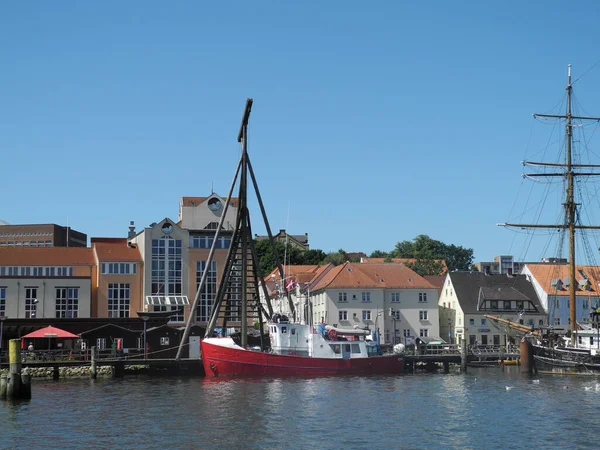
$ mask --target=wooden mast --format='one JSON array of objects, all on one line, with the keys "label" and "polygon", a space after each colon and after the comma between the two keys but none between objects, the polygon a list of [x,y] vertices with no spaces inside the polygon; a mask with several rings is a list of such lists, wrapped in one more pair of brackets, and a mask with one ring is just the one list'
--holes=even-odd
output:
[{"label": "wooden mast", "polygon": [[[249,178],[254,188],[269,239],[279,272],[283,279],[283,271],[252,166],[247,149],[247,141],[248,123],[254,99],[248,97],[237,139],[241,143],[242,151],[227,199],[224,211],[216,231],[203,274],[199,283],[194,301],[191,308],[176,358],[180,360],[183,346],[187,344],[191,326],[194,321],[200,297],[203,291],[208,273],[227,208],[231,202],[233,190],[239,176],[238,213],[230,247],[215,299],[206,328],[205,337],[211,337],[220,321],[224,334],[228,321],[236,321],[239,317],[241,332],[241,346],[246,347],[248,343],[248,317],[257,318],[262,330],[263,319],[270,320],[273,312],[267,287],[260,273],[260,264],[253,242],[247,198]],[[289,302],[294,319],[296,315],[290,295],[284,283],[284,290]],[[261,289],[266,302],[266,310],[261,303],[259,292]]]},{"label": "wooden mast", "polygon": [[535,117],[566,119],[566,160],[564,164],[543,163],[524,161],[526,165],[564,168],[565,172],[545,174],[533,173],[523,175],[529,177],[566,177],[567,185],[566,200],[564,204],[566,216],[566,224],[556,225],[522,224],[503,223],[497,225],[509,227],[532,228],[555,228],[568,230],[569,234],[569,313],[571,336],[571,345],[577,346],[574,332],[577,328],[576,311],[576,292],[577,288],[576,277],[575,244],[575,229],[600,229],[600,226],[585,226],[576,224],[577,210],[577,204],[574,197],[574,180],[576,176],[599,176],[599,172],[574,172],[574,168],[599,168],[599,165],[572,164],[572,119],[600,121],[600,118],[592,117],[572,116],[572,99],[571,67],[569,63],[568,67],[567,100],[567,111],[565,115],[534,114]]}]

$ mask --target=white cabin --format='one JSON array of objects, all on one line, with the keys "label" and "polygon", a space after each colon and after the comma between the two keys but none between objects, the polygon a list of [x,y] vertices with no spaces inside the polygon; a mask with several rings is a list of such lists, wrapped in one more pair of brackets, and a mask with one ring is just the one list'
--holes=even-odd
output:
[{"label": "white cabin", "polygon": [[283,355],[292,355],[321,358],[341,359],[364,358],[376,353],[375,346],[371,352],[366,340],[339,340],[346,338],[343,336],[351,335],[355,336],[364,335],[364,330],[344,330],[336,329],[338,340],[330,340],[321,334],[313,331],[313,327],[309,325],[286,323],[270,323],[268,326],[272,353]]}]

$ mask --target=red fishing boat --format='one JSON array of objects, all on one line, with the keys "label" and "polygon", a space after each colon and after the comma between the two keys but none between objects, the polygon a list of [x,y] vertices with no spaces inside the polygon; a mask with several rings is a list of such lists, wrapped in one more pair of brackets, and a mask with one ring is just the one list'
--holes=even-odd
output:
[{"label": "red fishing boat", "polygon": [[399,355],[383,355],[376,340],[367,341],[370,331],[361,329],[341,329],[323,325],[319,325],[316,329],[309,325],[284,323],[268,323],[271,350],[267,352],[246,349],[236,344],[230,337],[216,338],[207,338],[201,341],[202,357],[206,375],[210,377],[225,376],[283,375],[329,375],[402,373],[404,369],[404,358]]}]

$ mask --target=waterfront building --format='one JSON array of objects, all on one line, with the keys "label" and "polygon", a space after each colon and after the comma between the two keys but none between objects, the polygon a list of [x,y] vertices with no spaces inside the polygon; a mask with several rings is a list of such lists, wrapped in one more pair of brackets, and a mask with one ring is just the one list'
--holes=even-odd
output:
[{"label": "waterfront building", "polygon": [[92,300],[92,311],[93,317],[115,318],[137,317],[137,312],[143,310],[142,296],[144,264],[139,250],[137,246],[128,242],[126,238],[92,238],[91,243],[96,265],[97,277],[97,282]]},{"label": "waterfront building", "polygon": [[[548,325],[567,328],[570,326],[569,291],[570,277],[568,265],[562,264],[549,265],[545,264],[535,264],[527,263],[521,271],[530,278],[532,283],[544,309],[548,315]],[[591,323],[590,310],[600,307],[599,291],[600,287],[600,266],[576,266],[576,320],[580,323]]]},{"label": "waterfront building", "polygon": [[512,332],[503,325],[495,322],[484,315],[488,314],[529,326],[547,326],[547,316],[531,281],[526,275],[498,274],[487,274],[480,272],[457,272],[448,273],[439,299],[440,315],[440,326],[443,336],[453,335],[452,341],[460,345],[464,339],[471,345],[489,345],[504,346],[511,343]]},{"label": "waterfront building", "polygon": [[[211,310],[223,272],[235,226],[238,209],[238,202],[236,198],[231,199],[211,263],[207,263],[208,257],[220,219],[224,211],[225,199],[213,193],[207,197],[182,197],[180,201],[178,222],[165,218],[137,232],[131,222],[127,243],[138,248],[143,262],[141,295],[144,311],[173,311],[169,324],[182,327],[191,313],[190,309],[204,271],[208,271],[204,290],[201,294],[197,310],[193,314],[193,323],[204,324],[208,321]],[[240,319],[234,315],[228,324],[233,327],[240,326]],[[230,306],[235,303],[230,301]]]},{"label": "waterfront building", "polygon": [[310,289],[310,298],[313,305],[313,323],[323,322],[344,328],[363,327],[380,331],[383,342],[390,344],[403,342],[408,344],[413,343],[417,337],[439,337],[438,292],[435,286],[403,264],[393,264],[385,263],[355,264],[347,262],[327,271]]},{"label": "waterfront building", "polygon": [[54,224],[27,224],[11,225],[4,221],[0,220],[0,247],[8,247],[12,246],[23,247],[87,247],[87,235],[79,231],[74,230],[67,226],[62,226]]},{"label": "waterfront building", "polygon": [[[316,284],[328,271],[335,267],[332,263],[324,265],[289,265],[283,266],[284,274],[283,282],[277,267],[264,279],[270,296],[274,313],[278,313],[292,318],[292,314],[288,299],[285,297],[284,282],[288,289],[296,314],[297,320],[301,323],[307,323],[307,312],[304,308],[307,303],[307,299],[310,295],[311,286]],[[260,293],[261,299],[264,305],[265,299],[262,290]]]},{"label": "waterfront building", "polygon": [[0,247],[0,316],[15,318],[69,318],[92,317],[92,298],[97,282],[96,264],[92,248],[68,247],[47,247],[37,248],[18,246]]}]

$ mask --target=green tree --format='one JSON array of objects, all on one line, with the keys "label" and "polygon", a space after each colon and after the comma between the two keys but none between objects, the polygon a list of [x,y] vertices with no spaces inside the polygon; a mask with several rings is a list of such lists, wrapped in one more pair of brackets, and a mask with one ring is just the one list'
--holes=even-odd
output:
[{"label": "green tree", "polygon": [[372,258],[387,258],[389,257],[389,253],[384,251],[378,250],[376,250],[372,252],[369,257]]},{"label": "green tree", "polygon": [[397,243],[392,253],[392,257],[403,258],[413,258],[417,260],[412,264],[413,270],[422,275],[435,275],[439,274],[443,267],[434,260],[445,260],[448,270],[469,270],[473,260],[473,249],[467,249],[460,246],[453,245],[448,245],[440,241],[435,240],[426,235],[419,235],[411,241],[402,241]]},{"label": "green tree", "polygon": [[318,265],[323,264],[327,256],[327,255],[323,250],[317,249],[310,249],[303,253],[303,264],[310,265]]},{"label": "green tree", "polygon": [[348,256],[346,252],[342,249],[340,249],[336,252],[332,252],[328,253],[325,259],[326,264],[327,263],[332,263],[335,265],[339,265],[344,263],[348,260]]},{"label": "green tree", "polygon": [[[277,264],[272,247],[268,239],[264,239],[260,240],[254,240],[254,243],[260,265],[261,271],[260,276],[266,276],[275,268]],[[283,266],[284,262],[283,258],[285,257],[285,264],[298,265],[304,264],[304,251],[292,246],[288,246],[287,253],[285,244],[275,240],[275,244],[280,261],[279,261]]]}]

